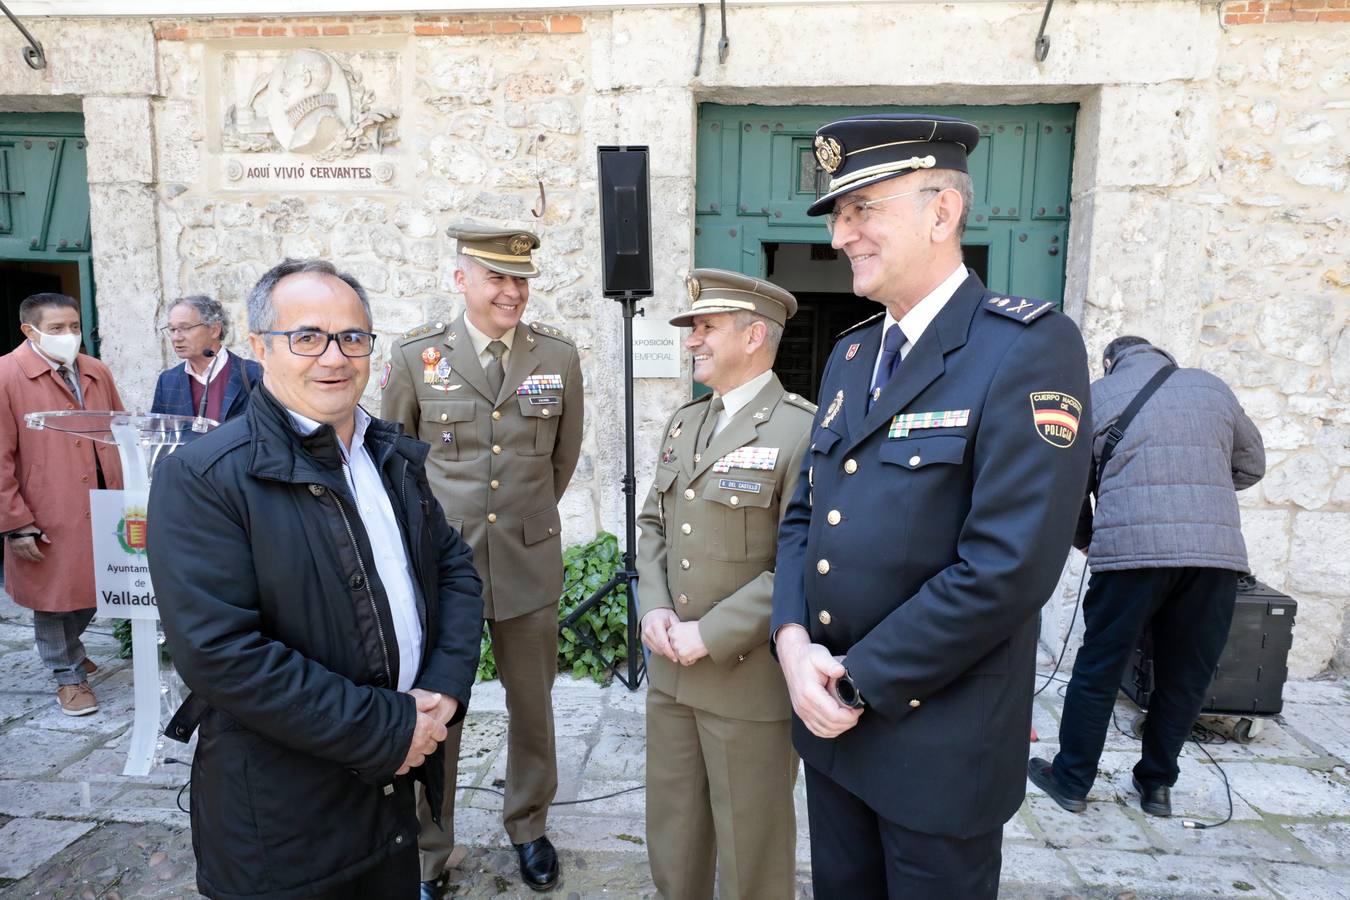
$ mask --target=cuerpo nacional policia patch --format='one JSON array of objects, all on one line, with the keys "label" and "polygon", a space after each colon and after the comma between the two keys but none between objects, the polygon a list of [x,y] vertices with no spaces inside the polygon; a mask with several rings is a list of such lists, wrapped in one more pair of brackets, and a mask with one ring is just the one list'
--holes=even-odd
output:
[{"label": "cuerpo nacional policia patch", "polygon": [[1033,411],[1034,425],[1041,438],[1051,445],[1061,448],[1069,448],[1075,440],[1083,409],[1080,401],[1068,394],[1055,391],[1033,392],[1029,395]]}]

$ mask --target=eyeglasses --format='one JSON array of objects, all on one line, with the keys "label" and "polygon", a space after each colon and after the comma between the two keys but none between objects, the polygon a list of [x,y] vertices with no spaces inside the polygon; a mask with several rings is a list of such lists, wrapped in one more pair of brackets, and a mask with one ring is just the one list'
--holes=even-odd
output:
[{"label": "eyeglasses", "polygon": [[206,323],[197,323],[192,325],[180,327],[172,326],[164,326],[157,330],[171,338],[186,334],[196,328],[205,327]]},{"label": "eyeglasses", "polygon": [[872,209],[887,201],[916,194],[931,192],[940,192],[942,188],[929,187],[868,200],[855,200],[837,207],[825,215],[825,224],[831,235],[840,223],[855,228],[866,224]]},{"label": "eyeglasses", "polygon": [[352,330],[335,333],[328,333],[316,330],[303,329],[288,331],[268,331],[262,333],[268,335],[285,335],[288,339],[289,350],[294,354],[307,357],[319,357],[325,353],[330,342],[336,342],[342,354],[350,358],[368,357],[372,354],[376,335],[370,332]]}]

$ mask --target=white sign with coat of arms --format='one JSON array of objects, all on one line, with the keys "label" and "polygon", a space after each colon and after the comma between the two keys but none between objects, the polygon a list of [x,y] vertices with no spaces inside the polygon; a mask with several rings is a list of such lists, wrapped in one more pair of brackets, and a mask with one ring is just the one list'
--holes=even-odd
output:
[{"label": "white sign with coat of arms", "polygon": [[98,616],[135,619],[159,619],[156,598],[150,579],[146,542],[148,491],[92,490],[90,494],[90,517],[92,530],[95,583]]}]

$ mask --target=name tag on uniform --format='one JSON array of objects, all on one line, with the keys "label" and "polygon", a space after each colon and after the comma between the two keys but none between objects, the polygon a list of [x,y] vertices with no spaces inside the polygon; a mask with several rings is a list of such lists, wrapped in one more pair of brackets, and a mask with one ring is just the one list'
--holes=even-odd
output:
[{"label": "name tag on uniform", "polygon": [[911,430],[954,427],[962,427],[968,424],[970,409],[918,413],[898,414],[893,418],[888,432],[888,439],[905,438]]},{"label": "name tag on uniform", "polygon": [[713,466],[713,471],[719,473],[725,473],[734,468],[769,471],[775,469],[779,448],[774,447],[741,447],[721,457]]},{"label": "name tag on uniform", "polygon": [[529,396],[529,403],[532,405],[555,405],[560,403],[560,398],[553,396]]},{"label": "name tag on uniform", "polygon": [[563,390],[563,381],[560,374],[540,374],[527,377],[516,390],[517,395],[533,395],[540,394],[547,390]]},{"label": "name tag on uniform", "polygon": [[719,487],[723,489],[759,493],[763,486],[757,482],[728,479],[719,479]]}]

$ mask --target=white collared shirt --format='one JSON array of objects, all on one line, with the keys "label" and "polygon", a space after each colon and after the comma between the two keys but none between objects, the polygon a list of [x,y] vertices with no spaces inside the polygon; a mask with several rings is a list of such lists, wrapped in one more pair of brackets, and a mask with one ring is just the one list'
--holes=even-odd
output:
[{"label": "white collared shirt", "polygon": [[[901,360],[905,358],[924,332],[969,275],[964,264],[958,264],[957,268],[941,283],[903,316],[898,323],[906,339],[900,350]],[[884,318],[882,334],[882,347],[884,347],[884,337],[891,325],[897,323],[888,309]],[[874,384],[881,360],[880,348],[873,369],[872,383]]]},{"label": "white collared shirt", "polygon": [[478,359],[485,371],[488,364],[492,359],[492,355],[487,350],[488,345],[494,340],[500,340],[507,348],[502,355],[502,363],[504,368],[507,364],[514,339],[515,328],[509,329],[499,338],[495,339],[488,336],[474,326],[466,314],[464,318],[465,326]]},{"label": "white collared shirt", "polygon": [[[358,405],[351,451],[338,440],[344,459],[344,472],[356,502],[357,511],[370,541],[372,556],[388,601],[394,628],[399,670],[397,690],[404,693],[412,687],[419,672],[424,636],[417,608],[410,563],[392,505],[378,470],[364,443],[364,436],[372,417]],[[308,435],[322,424],[288,409],[298,429]]]},{"label": "white collared shirt", "polygon": [[199,374],[193,370],[189,360],[185,359],[183,364],[188,376],[204,386],[209,386],[210,381],[225,368],[228,363],[230,354],[223,345],[209,362],[205,372]]},{"label": "white collared shirt", "polygon": [[766,371],[721,396],[724,406],[714,427],[713,436],[724,429],[733,417],[750,402],[769,381],[772,376],[772,369]]}]

